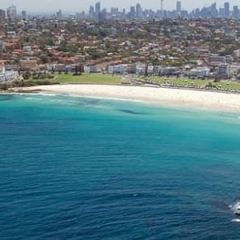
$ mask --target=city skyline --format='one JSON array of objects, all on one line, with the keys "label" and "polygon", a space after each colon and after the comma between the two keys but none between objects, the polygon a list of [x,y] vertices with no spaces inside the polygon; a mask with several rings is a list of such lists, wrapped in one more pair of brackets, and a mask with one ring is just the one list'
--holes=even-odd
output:
[{"label": "city skyline", "polygon": [[[2,0],[0,7],[1,9],[5,9],[9,7],[9,6],[13,4],[19,9],[24,9],[30,12],[53,12],[57,10],[57,9],[61,9],[66,12],[88,11],[89,5],[95,5],[97,0],[93,1],[81,0],[80,2],[77,0],[58,0],[56,5],[53,4],[50,9],[48,0],[43,0],[39,2],[33,2],[29,0],[16,0],[11,2],[8,0]],[[128,1],[124,0],[117,0],[113,3],[109,0],[101,0],[102,7],[109,9],[112,7],[117,7],[121,9],[125,8],[129,9],[130,6],[140,3],[143,8],[157,10],[155,9],[160,9],[161,5],[161,1],[159,0],[159,4],[156,4],[156,0],[132,0]],[[211,5],[215,1],[218,7],[222,7],[227,0],[208,0],[197,3],[193,5],[191,0],[181,0],[182,9],[187,10],[191,10],[196,8],[200,8]],[[177,0],[175,1],[164,0],[164,9],[168,10],[172,10],[176,8],[176,4]],[[237,0],[227,1],[232,5],[230,6],[236,5],[240,7],[240,2]]]}]

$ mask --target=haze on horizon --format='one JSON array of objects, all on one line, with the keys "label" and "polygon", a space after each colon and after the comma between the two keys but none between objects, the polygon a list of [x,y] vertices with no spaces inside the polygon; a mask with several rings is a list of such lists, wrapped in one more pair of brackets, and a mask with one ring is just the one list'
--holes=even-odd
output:
[{"label": "haze on horizon", "polygon": [[[53,12],[59,9],[61,9],[66,12],[77,12],[85,10],[86,11],[88,10],[90,5],[94,5],[99,0],[51,0],[52,4],[49,4],[49,0],[34,1],[32,0],[1,0],[0,9],[5,9],[13,4],[20,10],[25,10],[35,12]],[[114,2],[111,0],[101,0],[102,8],[106,8],[108,9],[112,7],[117,7],[121,9],[124,8],[129,9],[129,6],[138,4],[139,2],[143,8],[150,8],[155,10],[160,8],[160,0],[115,0]],[[223,7],[224,2],[228,1],[231,5],[231,6],[236,5],[240,6],[240,0],[205,0],[196,2],[192,0],[181,0],[182,4],[182,9],[190,10],[192,9],[204,7],[216,2],[218,7]],[[175,9],[177,0],[164,0],[164,9],[170,10]]]}]

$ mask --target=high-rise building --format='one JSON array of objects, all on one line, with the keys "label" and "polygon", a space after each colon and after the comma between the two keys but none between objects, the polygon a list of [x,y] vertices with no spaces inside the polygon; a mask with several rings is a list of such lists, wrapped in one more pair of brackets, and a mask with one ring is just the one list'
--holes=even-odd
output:
[{"label": "high-rise building", "polygon": [[136,6],[136,17],[138,18],[142,18],[142,8],[140,4],[138,3]]},{"label": "high-rise building", "polygon": [[6,18],[6,14],[4,10],[0,9],[0,22],[4,22]]},{"label": "high-rise building", "polygon": [[95,15],[94,9],[95,8],[91,5],[89,9],[89,16],[90,18],[94,18],[94,13]]},{"label": "high-rise building", "polygon": [[225,2],[224,5],[224,14],[225,16],[223,17],[229,17],[230,15],[230,6],[229,2]]},{"label": "high-rise building", "polygon": [[130,17],[133,18],[136,16],[135,8],[136,7],[132,6],[130,8]]},{"label": "high-rise building", "polygon": [[233,9],[233,13],[232,14],[233,18],[238,19],[239,19],[240,15],[240,11],[238,7],[239,6],[234,6]]},{"label": "high-rise building", "polygon": [[7,9],[7,14],[8,20],[13,21],[15,21],[17,17],[17,10],[15,6],[13,5],[11,6]]},{"label": "high-rise building", "polygon": [[0,52],[4,51],[5,49],[5,43],[1,38],[0,40]]},{"label": "high-rise building", "polygon": [[177,1],[176,4],[176,10],[179,14],[180,13],[182,9],[181,8],[181,1]]},{"label": "high-rise building", "polygon": [[218,17],[218,12],[216,3],[214,3],[210,6],[209,11],[210,9],[210,15],[212,16],[209,16],[215,18]]},{"label": "high-rise building", "polygon": [[62,10],[60,9],[61,10],[57,11],[56,15],[57,19],[62,19]]},{"label": "high-rise building", "polygon": [[95,5],[95,13],[97,18],[99,19],[101,11],[101,3],[99,2],[98,1]]},{"label": "high-rise building", "polygon": [[84,11],[80,12],[77,12],[75,16],[77,20],[87,19],[86,18],[86,12]]},{"label": "high-rise building", "polygon": [[110,11],[111,14],[113,15],[117,15],[119,11],[118,8],[112,7]]},{"label": "high-rise building", "polygon": [[219,8],[219,16],[222,18],[226,17],[225,16],[225,9],[223,8]]},{"label": "high-rise building", "polygon": [[26,21],[27,19],[27,13],[24,9],[21,13],[22,20]]},{"label": "high-rise building", "polygon": [[161,0],[161,8],[160,13],[162,19],[164,16],[164,11],[163,4],[164,0]]},{"label": "high-rise building", "polygon": [[105,8],[101,10],[99,16],[99,21],[105,21],[107,18],[107,12],[106,8]]}]

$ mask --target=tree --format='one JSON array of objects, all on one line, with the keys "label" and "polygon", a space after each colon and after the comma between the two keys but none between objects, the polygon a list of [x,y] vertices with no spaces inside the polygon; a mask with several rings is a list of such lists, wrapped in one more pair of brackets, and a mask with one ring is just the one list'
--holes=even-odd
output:
[{"label": "tree", "polygon": [[26,72],[24,72],[23,75],[23,79],[26,80],[30,79],[31,75],[32,74],[28,71]]},{"label": "tree", "polygon": [[146,78],[148,75],[148,65],[150,64],[146,63],[145,65],[145,69],[144,74]]},{"label": "tree", "polygon": [[76,65],[74,71],[74,75],[77,76],[81,75],[84,70],[83,67],[83,65]]}]

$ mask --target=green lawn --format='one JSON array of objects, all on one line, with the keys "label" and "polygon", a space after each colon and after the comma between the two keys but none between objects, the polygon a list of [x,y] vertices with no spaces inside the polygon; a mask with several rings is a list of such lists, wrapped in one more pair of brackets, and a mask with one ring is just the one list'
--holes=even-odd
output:
[{"label": "green lawn", "polygon": [[121,84],[122,81],[120,76],[114,76],[106,74],[89,74],[85,73],[79,76],[74,76],[71,74],[66,74],[62,73],[64,74],[56,74],[54,80],[60,83],[61,84],[103,84]]},{"label": "green lawn", "polygon": [[208,80],[195,79],[179,78],[174,78],[158,77],[154,76],[156,77],[150,77],[149,80],[154,82],[155,83],[162,85],[169,85],[179,87],[187,87],[202,88],[206,86],[210,81]]},{"label": "green lawn", "polygon": [[209,83],[212,84],[212,87],[209,87],[209,88],[221,90],[226,91],[236,91],[240,92],[240,82],[236,82],[224,80],[218,81],[220,82],[215,82],[212,80],[191,79],[183,78],[170,78],[154,76],[155,77],[149,77],[148,79],[152,82],[160,85],[167,86],[184,87],[201,88],[205,88]]},{"label": "green lawn", "polygon": [[236,91],[240,92],[240,83],[238,82],[225,81],[221,81],[217,83],[215,83],[215,84],[217,88],[218,89],[226,91]]},{"label": "green lawn", "polygon": [[82,75],[78,76],[73,76],[73,75],[69,73],[70,74],[61,73],[63,74],[56,74],[55,73],[54,78],[50,79],[47,78],[43,79],[32,79],[26,80],[24,81],[25,85],[39,85],[58,84],[107,84],[118,85],[122,83],[123,83],[121,76],[118,76],[114,75],[114,76],[107,74],[91,74],[83,73]]},{"label": "green lawn", "polygon": [[[42,79],[36,80],[32,79],[24,81],[26,86],[40,85],[57,84],[109,84],[113,85],[128,84],[131,78],[123,80],[121,76],[117,75],[101,74],[90,74],[84,73],[79,76],[74,76],[70,74],[61,73],[63,74],[55,74],[53,79]],[[201,89],[208,87],[208,89],[216,89],[226,91],[233,91],[240,92],[240,82],[237,82],[222,80],[219,82],[215,82],[212,80],[190,79],[186,78],[171,78],[155,76],[151,76],[146,78],[144,77],[139,77],[135,76],[134,79],[143,82],[149,82],[163,86],[196,88]]]}]

